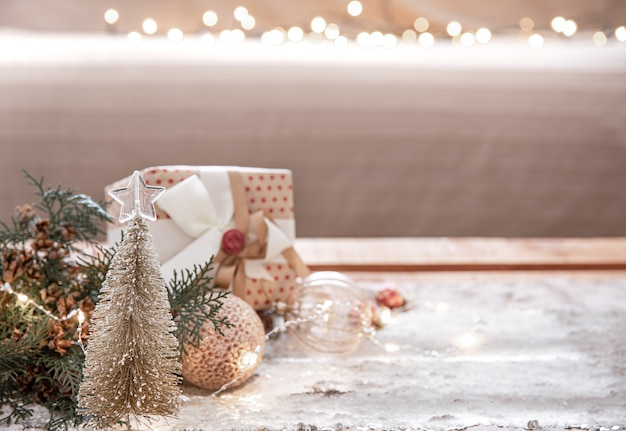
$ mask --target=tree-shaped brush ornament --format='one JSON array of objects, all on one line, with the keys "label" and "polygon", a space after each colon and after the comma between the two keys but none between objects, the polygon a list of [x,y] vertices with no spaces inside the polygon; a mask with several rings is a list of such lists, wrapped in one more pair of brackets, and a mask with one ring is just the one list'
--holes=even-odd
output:
[{"label": "tree-shaped brush ornament", "polygon": [[165,188],[147,186],[137,170],[127,187],[110,191],[110,195],[122,204],[120,222],[129,222],[123,241],[114,257],[100,292],[99,300],[91,320],[90,336],[85,359],[84,377],[79,389],[78,400],[79,409],[99,427],[108,427],[131,418],[174,415],[179,407],[181,367],[178,342],[174,335],[176,327],[171,314],[167,288],[160,272],[160,267],[146,220],[156,220],[156,214],[153,204]]}]

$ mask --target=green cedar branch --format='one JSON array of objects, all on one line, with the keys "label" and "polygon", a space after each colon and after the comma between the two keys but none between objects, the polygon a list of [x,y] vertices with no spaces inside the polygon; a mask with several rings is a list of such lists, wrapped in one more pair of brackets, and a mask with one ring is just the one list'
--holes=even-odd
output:
[{"label": "green cedar branch", "polygon": [[209,261],[201,265],[194,265],[192,269],[185,269],[179,274],[176,270],[168,285],[168,292],[172,313],[175,318],[177,329],[174,335],[177,337],[181,351],[181,356],[187,354],[186,345],[198,347],[201,340],[201,329],[207,321],[211,321],[215,329],[223,336],[222,326],[231,327],[232,325],[225,316],[220,318],[216,315],[223,304],[223,300],[231,293],[220,289],[211,288],[213,256]]},{"label": "green cedar branch", "polygon": [[[89,196],[76,193],[72,188],[64,189],[59,185],[55,188],[45,187],[43,177],[37,179],[24,169],[24,173],[30,184],[36,188],[35,194],[40,197],[40,202],[34,206],[44,213],[50,224],[50,238],[59,242],[67,244],[77,241],[95,242],[97,235],[105,233],[100,222],[113,222],[112,218],[106,211],[107,204],[102,201],[97,203]],[[75,232],[69,239],[62,235],[62,227],[71,226]]]}]

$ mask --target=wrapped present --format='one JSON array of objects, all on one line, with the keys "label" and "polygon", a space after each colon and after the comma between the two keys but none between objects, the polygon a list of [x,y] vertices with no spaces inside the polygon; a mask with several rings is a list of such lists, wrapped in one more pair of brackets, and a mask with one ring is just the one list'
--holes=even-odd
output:
[{"label": "wrapped present", "polygon": [[[166,190],[156,203],[157,220],[150,225],[164,278],[169,280],[173,273],[206,262],[213,255],[216,266],[215,285],[232,289],[234,294],[244,299],[257,310],[270,308],[279,301],[286,301],[296,285],[296,279],[307,275],[309,271],[293,248],[295,233],[292,181],[290,170],[215,166],[163,166],[144,169],[141,173],[147,184],[164,186]],[[112,244],[120,239],[122,225],[116,224],[108,229],[108,240]],[[106,187],[107,191],[128,184],[128,177]],[[117,202],[112,202],[109,211],[113,214],[118,213]]]}]

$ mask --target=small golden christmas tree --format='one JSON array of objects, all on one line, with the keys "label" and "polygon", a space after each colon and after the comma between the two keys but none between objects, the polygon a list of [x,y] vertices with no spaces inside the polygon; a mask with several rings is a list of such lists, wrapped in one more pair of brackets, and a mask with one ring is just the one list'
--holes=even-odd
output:
[{"label": "small golden christmas tree", "polygon": [[176,327],[171,315],[167,289],[160,273],[160,267],[147,224],[144,219],[155,220],[156,216],[153,204],[164,188],[147,186],[139,172],[135,172],[127,188],[111,190],[110,195],[122,204],[120,222],[130,221],[123,242],[113,259],[100,293],[99,300],[91,320],[90,337],[85,360],[84,377],[79,389],[78,404],[81,411],[90,416],[98,426],[107,427],[130,417],[145,416],[168,416],[176,413],[179,406],[181,366],[177,340],[173,334]]}]

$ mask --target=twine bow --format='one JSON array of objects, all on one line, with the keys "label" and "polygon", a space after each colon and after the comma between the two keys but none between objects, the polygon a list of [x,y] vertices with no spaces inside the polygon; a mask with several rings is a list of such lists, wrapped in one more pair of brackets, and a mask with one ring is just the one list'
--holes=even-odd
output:
[{"label": "twine bow", "polygon": [[[164,273],[206,261],[212,255],[219,266],[215,276],[215,284],[223,287],[232,286],[233,294],[244,298],[254,283],[255,290],[261,288],[268,299],[273,303],[272,296],[276,282],[264,267],[265,262],[287,262],[298,276],[305,276],[310,272],[292,247],[292,241],[262,210],[250,214],[247,204],[243,180],[239,172],[231,171],[221,180],[225,184],[217,184],[216,190],[228,190],[227,194],[216,199],[222,201],[220,206],[214,204],[214,200],[200,178],[194,175],[167,190],[160,199],[159,205],[185,233],[195,239],[174,257],[162,265]],[[242,247],[230,240],[228,236],[239,237],[243,238]]]}]

